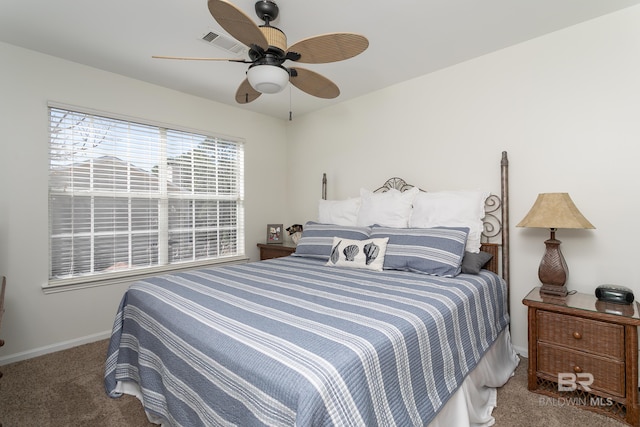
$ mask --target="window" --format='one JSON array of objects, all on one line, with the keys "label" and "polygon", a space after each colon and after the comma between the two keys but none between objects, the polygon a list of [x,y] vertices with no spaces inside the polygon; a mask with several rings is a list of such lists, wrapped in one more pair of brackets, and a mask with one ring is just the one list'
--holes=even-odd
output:
[{"label": "window", "polygon": [[236,257],[244,255],[243,192],[243,144],[237,141],[65,109],[50,106],[49,230],[50,260],[49,287],[111,277],[116,273],[137,274]]}]

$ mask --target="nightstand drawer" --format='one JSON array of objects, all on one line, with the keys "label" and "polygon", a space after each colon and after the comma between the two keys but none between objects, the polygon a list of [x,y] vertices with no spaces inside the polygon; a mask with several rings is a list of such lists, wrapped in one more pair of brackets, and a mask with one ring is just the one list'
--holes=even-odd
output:
[{"label": "nightstand drawer", "polygon": [[587,373],[593,375],[593,382],[590,387],[594,390],[597,390],[621,397],[625,397],[625,366],[623,362],[579,352],[541,343],[538,343],[538,361],[537,368],[540,373],[544,374],[554,381],[558,379],[558,373]]},{"label": "nightstand drawer", "polygon": [[258,245],[260,252],[260,260],[265,260],[282,257],[285,257],[295,252],[296,246],[285,244],[263,244],[259,243]]},{"label": "nightstand drawer", "polygon": [[567,315],[538,310],[538,340],[600,355],[620,360],[624,360],[624,326]]}]

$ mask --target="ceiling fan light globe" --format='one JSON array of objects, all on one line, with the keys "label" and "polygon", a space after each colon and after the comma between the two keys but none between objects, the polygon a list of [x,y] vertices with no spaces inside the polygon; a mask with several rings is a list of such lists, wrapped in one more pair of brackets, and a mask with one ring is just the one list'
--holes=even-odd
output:
[{"label": "ceiling fan light globe", "polygon": [[286,87],[289,80],[289,73],[285,68],[275,65],[253,65],[247,72],[247,78],[251,86],[258,92],[270,94],[281,92]]}]

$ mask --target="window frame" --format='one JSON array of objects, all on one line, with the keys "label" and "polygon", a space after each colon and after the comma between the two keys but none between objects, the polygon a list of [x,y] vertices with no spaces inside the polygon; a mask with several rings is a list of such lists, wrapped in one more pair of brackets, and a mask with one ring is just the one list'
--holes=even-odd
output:
[{"label": "window frame", "polygon": [[[47,102],[48,145],[48,222],[48,281],[43,286],[43,292],[48,293],[98,286],[126,283],[142,278],[168,272],[180,271],[204,266],[244,262],[248,260],[245,251],[246,228],[244,210],[245,203],[244,196],[244,139],[192,129],[165,123],[53,102]],[[198,200],[215,201],[235,201],[233,212],[236,223],[231,232],[236,234],[235,243],[236,249],[233,255],[217,255],[212,258],[199,259],[194,255],[194,259],[171,262],[167,259],[158,259],[155,265],[139,267],[130,266],[122,270],[95,272],[92,263],[91,272],[63,277],[54,277],[52,268],[53,258],[52,242],[53,242],[51,199],[61,192],[52,191],[52,118],[51,109],[63,110],[156,128],[160,131],[157,138],[163,146],[163,150],[168,149],[166,133],[175,132],[190,134],[204,137],[206,141],[230,143],[237,147],[238,160],[232,176],[237,185],[237,194],[233,196],[217,194],[206,196],[196,193],[179,194],[175,192],[167,191],[167,163],[159,165],[158,176],[160,191],[154,195],[152,190],[145,194],[150,200],[158,200],[158,222],[162,221],[160,217],[169,215],[168,211],[162,212],[162,208],[168,209],[169,200],[176,199],[189,200],[194,206]],[[163,229],[158,225],[158,245],[169,245],[170,231],[166,222]],[[128,187],[129,194],[122,193],[115,196],[112,192],[109,197],[127,200],[131,203],[135,198],[136,192],[131,192]],[[86,193],[90,199],[101,196],[101,192],[92,189]],[[195,234],[204,230],[197,227],[194,216],[191,231]],[[135,234],[130,223],[129,228],[124,234]],[[149,226],[144,232],[150,233],[154,230]],[[136,255],[128,249],[129,258]],[[90,232],[94,237],[97,231],[92,228]],[[218,223],[216,232],[223,230]],[[93,223],[94,214],[93,209],[90,217]],[[162,158],[166,162],[167,156],[163,153]],[[122,233],[113,229],[112,234]],[[163,236],[166,241],[161,243]]]}]

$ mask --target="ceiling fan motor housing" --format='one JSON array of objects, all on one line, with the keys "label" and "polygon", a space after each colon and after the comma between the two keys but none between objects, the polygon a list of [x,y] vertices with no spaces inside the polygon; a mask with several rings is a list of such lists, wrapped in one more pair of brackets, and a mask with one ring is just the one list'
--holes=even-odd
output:
[{"label": "ceiling fan motor housing", "polygon": [[279,13],[279,9],[276,3],[270,0],[260,0],[255,3],[255,9],[256,13],[259,18],[267,23],[276,19]]},{"label": "ceiling fan motor housing", "polygon": [[287,39],[285,33],[279,29],[272,26],[264,25],[259,27],[261,31],[267,39],[269,45],[269,49],[274,47],[280,50],[283,55],[287,48]]}]

